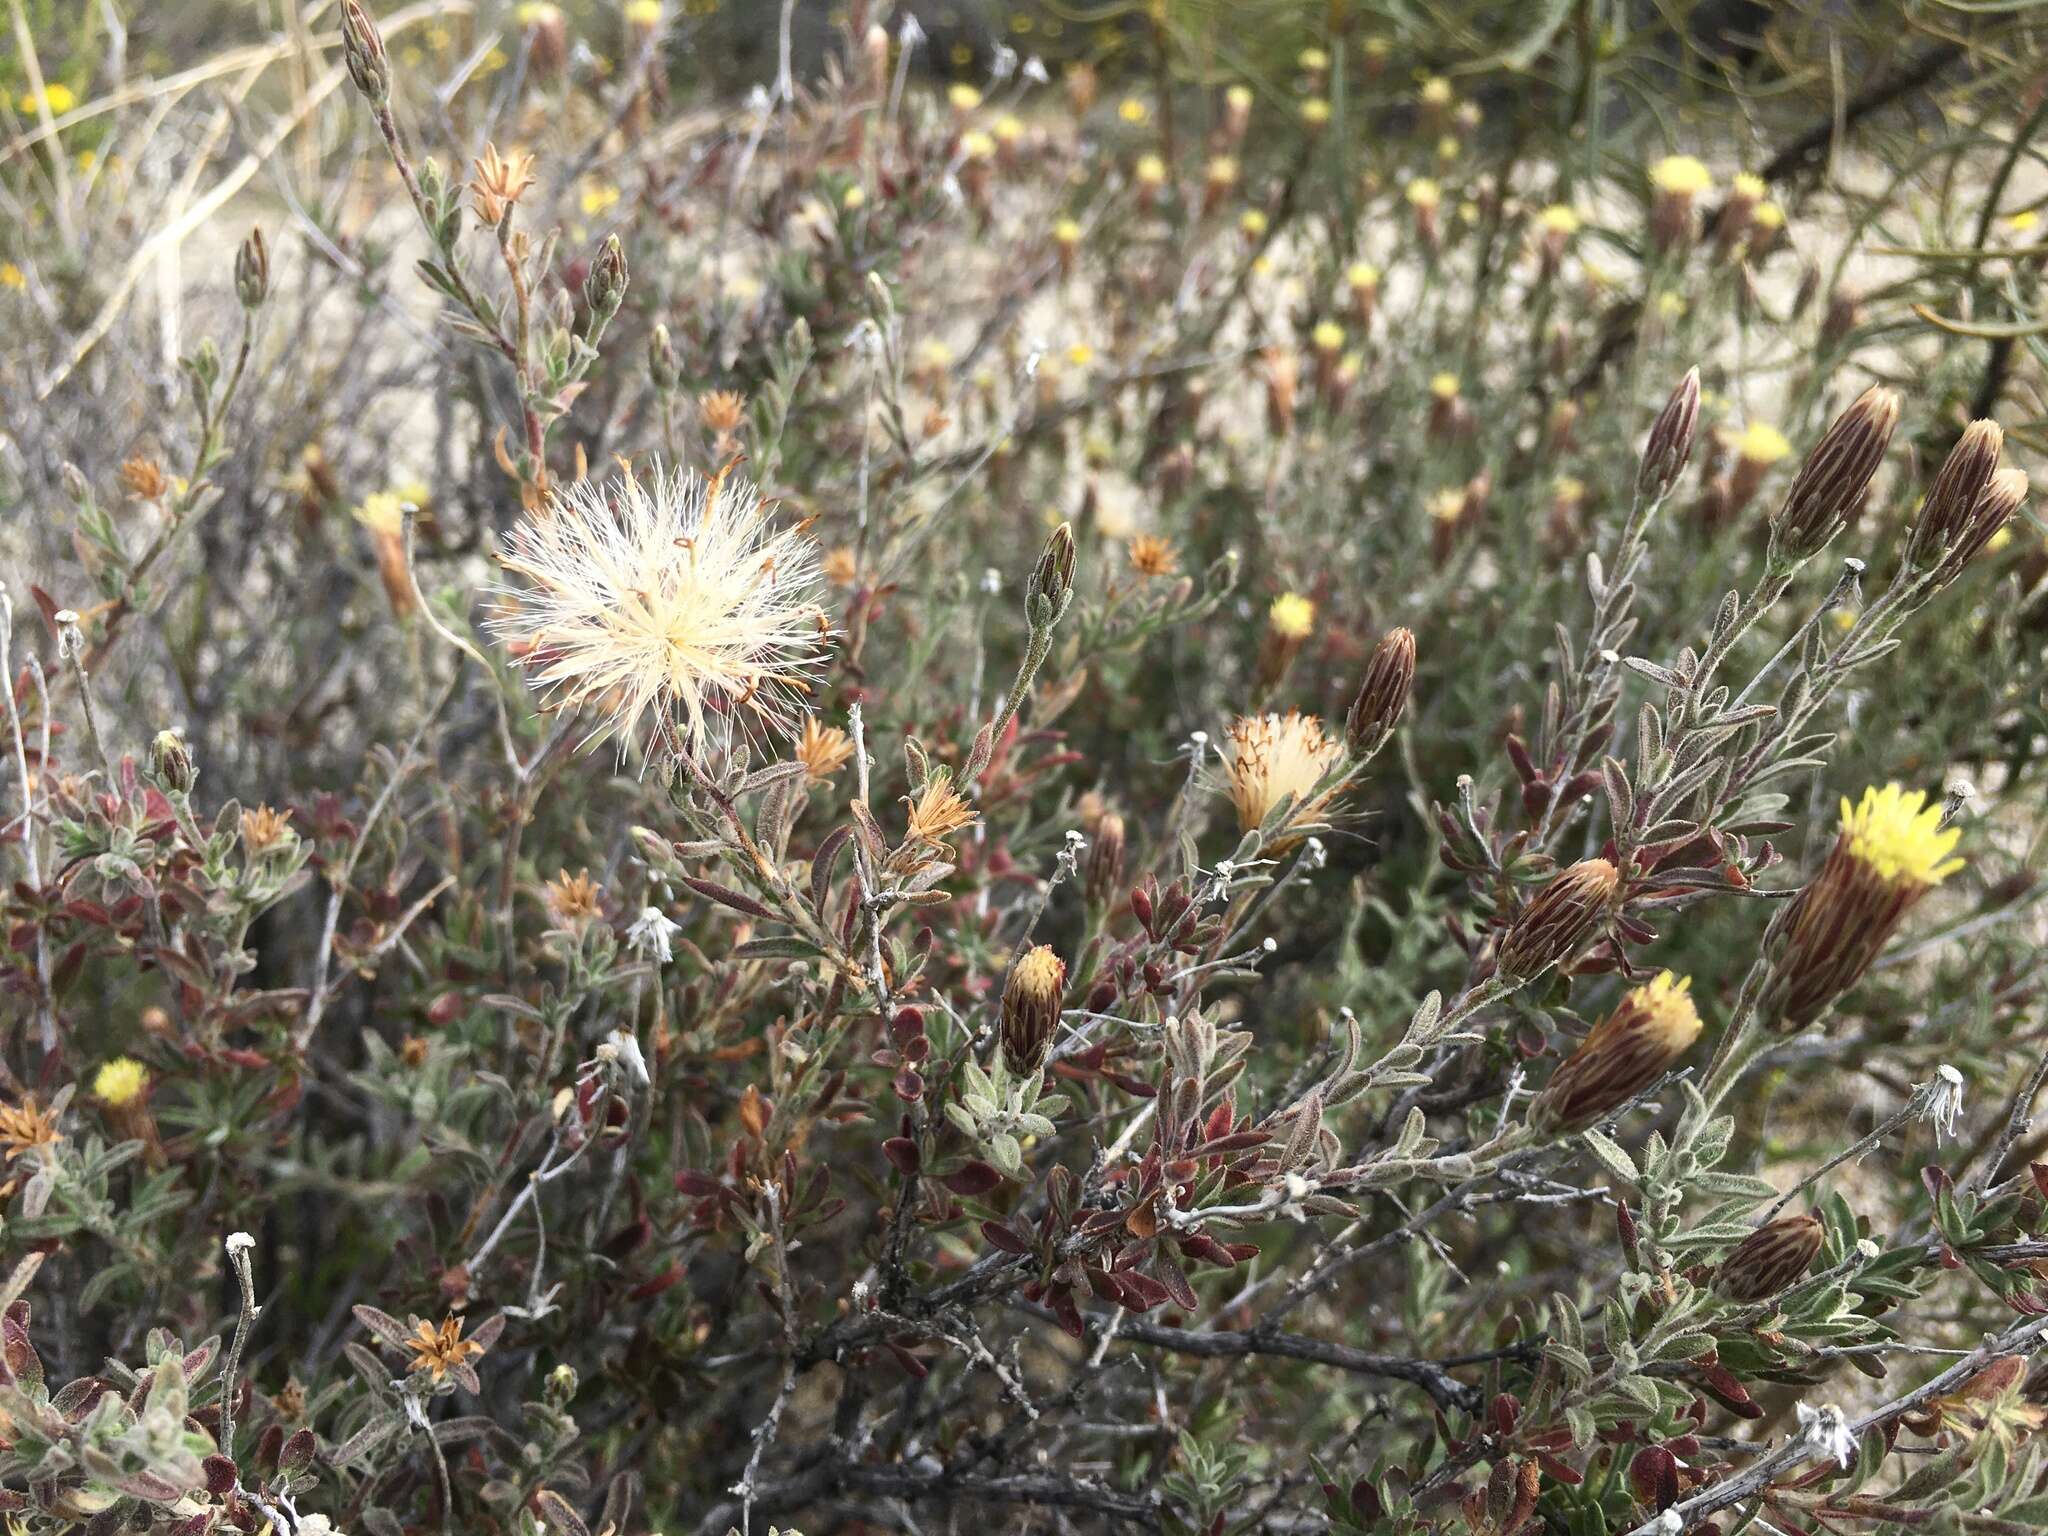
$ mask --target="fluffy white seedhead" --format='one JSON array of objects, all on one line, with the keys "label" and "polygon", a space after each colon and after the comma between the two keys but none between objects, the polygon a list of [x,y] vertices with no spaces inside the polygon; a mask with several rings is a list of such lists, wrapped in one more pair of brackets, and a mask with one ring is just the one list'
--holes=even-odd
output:
[{"label": "fluffy white seedhead", "polygon": [[788,735],[798,721],[807,678],[820,663],[825,624],[819,607],[819,549],[801,526],[776,526],[753,484],[729,472],[709,480],[691,470],[664,471],[658,464],[645,474],[569,484],[521,520],[505,538],[500,563],[526,585],[500,588],[505,608],[490,624],[530,678],[560,708],[591,708],[599,715],[585,745],[664,719],[691,745],[725,736],[734,721]]}]

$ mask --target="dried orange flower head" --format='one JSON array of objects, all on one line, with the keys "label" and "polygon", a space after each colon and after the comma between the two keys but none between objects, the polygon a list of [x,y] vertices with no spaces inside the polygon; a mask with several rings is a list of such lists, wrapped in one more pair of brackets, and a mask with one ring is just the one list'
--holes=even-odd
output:
[{"label": "dried orange flower head", "polygon": [[410,1368],[413,1373],[428,1373],[437,1384],[454,1371],[459,1371],[468,1360],[484,1353],[483,1346],[473,1340],[462,1338],[463,1324],[459,1318],[448,1316],[437,1325],[415,1319],[412,1334],[405,1340],[405,1346],[413,1355]]}]

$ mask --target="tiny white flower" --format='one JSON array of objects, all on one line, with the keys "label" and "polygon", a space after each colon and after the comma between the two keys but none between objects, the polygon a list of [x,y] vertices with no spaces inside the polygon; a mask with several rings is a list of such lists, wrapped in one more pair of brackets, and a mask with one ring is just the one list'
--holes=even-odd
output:
[{"label": "tiny white flower", "polygon": [[245,1231],[238,1231],[229,1235],[225,1241],[225,1248],[230,1255],[236,1255],[250,1251],[255,1245],[254,1237]]},{"label": "tiny white flower", "polygon": [[1049,74],[1046,66],[1040,57],[1032,55],[1024,63],[1021,70],[1023,78],[1038,84],[1045,84],[1049,82]]},{"label": "tiny white flower", "polygon": [[1797,1417],[1804,1439],[1808,1445],[1846,1468],[1854,1462],[1858,1449],[1857,1438],[1842,1410],[1836,1405],[1828,1404],[1815,1408],[1802,1402],[1796,1405]]},{"label": "tiny white flower", "polygon": [[991,78],[994,83],[1000,83],[1007,80],[1016,72],[1019,62],[1019,56],[1015,49],[1005,44],[997,44],[991,68]]},{"label": "tiny white flower", "polygon": [[629,927],[626,936],[627,945],[634,953],[666,963],[673,958],[672,938],[682,929],[658,907],[647,905]]},{"label": "tiny white flower", "polygon": [[983,572],[980,585],[983,594],[993,596],[999,594],[1002,589],[1002,573],[994,567],[987,567]]},{"label": "tiny white flower", "polygon": [[907,12],[899,29],[899,40],[906,50],[920,46],[926,39],[926,35],[915,14]]},{"label": "tiny white flower", "polygon": [[1684,1528],[1684,1520],[1675,1507],[1670,1507],[1661,1512],[1657,1520],[1657,1529],[1664,1536],[1680,1536]]},{"label": "tiny white flower", "polygon": [[622,1028],[615,1028],[608,1034],[604,1043],[614,1051],[618,1060],[634,1081],[641,1086],[649,1085],[651,1079],[645,1058],[637,1039],[632,1033]]},{"label": "tiny white flower", "polygon": [[1955,1136],[1962,1111],[1965,1080],[1959,1070],[1945,1062],[1938,1069],[1921,1115],[1934,1124],[1938,1139],[1946,1140]]}]

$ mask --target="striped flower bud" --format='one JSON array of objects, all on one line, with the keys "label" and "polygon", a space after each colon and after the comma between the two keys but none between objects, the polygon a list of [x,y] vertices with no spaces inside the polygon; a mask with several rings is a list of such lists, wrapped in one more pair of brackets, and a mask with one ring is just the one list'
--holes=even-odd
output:
[{"label": "striped flower bud", "polygon": [[1999,466],[2003,447],[2003,431],[1994,421],[1980,420],[1970,423],[1944,461],[1929,488],[1919,516],[1909,536],[1904,557],[1909,568],[1936,563],[1952,547],[1962,543],[1973,524],[1973,512]]},{"label": "striped flower bud", "polygon": [[1803,1277],[1821,1247],[1824,1231],[1822,1222],[1812,1214],[1781,1217],[1754,1230],[1722,1260],[1713,1277],[1714,1290],[1736,1302],[1758,1302],[1779,1293]]},{"label": "striped flower bud", "polygon": [[1679,980],[1666,970],[1648,984],[1631,990],[1558,1067],[1529,1106],[1529,1125],[1543,1133],[1568,1133],[1583,1130],[1618,1110],[1672,1067],[1698,1039],[1703,1025],[1689,994],[1690,978]]},{"label": "striped flower bud", "polygon": [[1414,634],[1403,626],[1389,631],[1376,645],[1368,661],[1362,682],[1345,719],[1346,745],[1355,757],[1366,758],[1379,749],[1398,725],[1411,696],[1416,668],[1416,644]]},{"label": "striped flower bud", "polygon": [[1050,629],[1064,613],[1072,597],[1077,558],[1076,544],[1069,524],[1062,522],[1047,540],[1027,585],[1027,621],[1036,630]]},{"label": "striped flower bud", "polygon": [[357,0],[343,0],[341,26],[345,65],[355,86],[372,106],[381,107],[389,101],[390,79],[387,57],[379,29]]},{"label": "striped flower bud", "polygon": [[2029,482],[2025,473],[2016,469],[2003,469],[1994,474],[1972,508],[1969,518],[1958,531],[1939,567],[1938,576],[1943,583],[1953,580],[1962,570],[1996,535],[2019,509],[2028,494]]},{"label": "striped flower bud", "polygon": [[1885,453],[1899,417],[1899,397],[1889,389],[1873,385],[1835,420],[1803,465],[1772,524],[1774,543],[1780,556],[1797,563],[1811,557],[1832,540],[1858,508]]},{"label": "striped flower bud", "polygon": [[1823,867],[1771,925],[1765,940],[1774,967],[1767,1002],[1774,1005],[1780,1027],[1789,1031],[1807,1027],[1862,978],[1910,908],[1964,862],[1950,856],[1960,836],[1958,829],[1943,829],[1941,807],[1928,805],[1925,791],[1907,793],[1897,784],[1868,788],[1856,807],[1843,798],[1838,837]]},{"label": "striped flower bud", "polygon": [[1697,366],[1689,370],[1668,400],[1651,429],[1640,460],[1637,481],[1637,494],[1654,499],[1666,495],[1679,477],[1692,450],[1697,427],[1700,399],[1700,380]]},{"label": "striped flower bud", "polygon": [[1500,941],[1497,966],[1506,977],[1521,979],[1535,976],[1551,966],[1568,962],[1605,928],[1620,882],[1619,872],[1611,862],[1596,857],[1573,864],[1555,876],[1524,908]]},{"label": "striped flower bud", "polygon": [[1000,1047],[1004,1064],[1015,1073],[1038,1072],[1047,1059],[1060,1017],[1067,974],[1066,965],[1050,946],[1040,945],[1030,949],[1013,967],[1002,998],[1000,1017]]},{"label": "striped flower bud", "polygon": [[1109,810],[1102,815],[1093,830],[1084,872],[1084,886],[1088,905],[1097,912],[1106,910],[1116,898],[1122,884],[1127,848],[1126,825],[1120,814]]}]

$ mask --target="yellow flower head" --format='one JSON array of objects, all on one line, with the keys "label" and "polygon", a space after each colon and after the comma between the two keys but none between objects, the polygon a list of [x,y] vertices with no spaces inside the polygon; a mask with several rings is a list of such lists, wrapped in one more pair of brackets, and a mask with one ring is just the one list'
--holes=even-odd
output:
[{"label": "yellow flower head", "polygon": [[11,290],[20,291],[26,288],[26,276],[20,267],[12,262],[0,263],[0,286]]},{"label": "yellow flower head", "polygon": [[1430,381],[1429,388],[1431,395],[1438,400],[1447,401],[1455,399],[1460,394],[1460,380],[1457,375],[1446,371],[1434,375]]},{"label": "yellow flower head", "polygon": [[1254,100],[1253,93],[1250,88],[1242,84],[1236,84],[1228,88],[1225,93],[1226,104],[1234,111],[1242,113],[1249,112]]},{"label": "yellow flower head", "polygon": [[404,516],[404,500],[398,492],[384,491],[369,495],[354,513],[354,518],[374,535],[383,538],[398,538],[402,532]]},{"label": "yellow flower head", "polygon": [[974,85],[964,82],[958,82],[948,88],[948,101],[956,111],[970,112],[981,106],[982,94]]},{"label": "yellow flower head", "polygon": [[32,92],[23,94],[17,104],[22,114],[26,116],[38,115],[40,109],[45,108],[53,116],[60,116],[72,110],[77,104],[76,95],[69,87],[60,82],[49,82],[40,96]]},{"label": "yellow flower head", "polygon": [[1119,102],[1118,115],[1123,122],[1132,125],[1144,124],[1149,115],[1149,110],[1144,102],[1134,97],[1128,97]]},{"label": "yellow flower head", "polygon": [[1553,204],[1544,208],[1539,216],[1539,224],[1545,232],[1560,236],[1569,236],[1576,233],[1581,227],[1581,220],[1573,208],[1564,204]]},{"label": "yellow flower head", "polygon": [[117,1108],[133,1103],[148,1087],[148,1074],[142,1063],[124,1056],[111,1059],[100,1066],[93,1080],[93,1095],[104,1103]]},{"label": "yellow flower head", "polygon": [[1239,225],[1242,232],[1247,236],[1257,238],[1263,235],[1268,227],[1268,218],[1262,211],[1255,209],[1248,209],[1240,216]]},{"label": "yellow flower head", "polygon": [[1409,181],[1405,190],[1406,200],[1413,206],[1420,209],[1435,209],[1441,202],[1441,187],[1433,180],[1418,177]]},{"label": "yellow flower head", "polygon": [[629,0],[624,9],[625,18],[629,24],[649,28],[659,22],[661,15],[661,5],[658,0]]},{"label": "yellow flower head", "polygon": [[1960,828],[1941,828],[1942,807],[1928,804],[1926,791],[1906,792],[1896,781],[1880,788],[1867,787],[1860,803],[1852,807],[1846,796],[1841,802],[1841,834],[1851,855],[1869,866],[1884,880],[1904,880],[1923,886],[1937,885],[1964,866],[1963,859],[1948,857],[1960,839]]},{"label": "yellow flower head", "polygon": [[1270,606],[1268,616],[1268,628],[1277,636],[1284,640],[1298,642],[1306,639],[1313,630],[1315,606],[1312,600],[1300,594],[1289,592],[1276,597]]},{"label": "yellow flower head", "polygon": [[1466,496],[1461,488],[1451,487],[1436,491],[1427,498],[1425,505],[1429,517],[1435,522],[1453,525],[1462,518]]},{"label": "yellow flower head", "polygon": [[1661,193],[1675,196],[1696,197],[1709,193],[1713,186],[1711,175],[1704,163],[1692,156],[1674,155],[1663,158],[1651,168],[1650,179],[1654,188]]},{"label": "yellow flower head", "polygon": [[1304,101],[1301,108],[1301,115],[1304,122],[1313,127],[1318,127],[1328,124],[1332,114],[1331,104],[1327,99],[1320,97],[1313,97]]},{"label": "yellow flower head", "polygon": [[1378,269],[1370,263],[1359,262],[1349,265],[1346,274],[1346,281],[1349,286],[1356,289],[1372,289],[1377,287],[1381,276]]},{"label": "yellow flower head", "polygon": [[1761,202],[1765,194],[1766,185],[1760,177],[1752,173],[1738,173],[1733,179],[1732,186],[1733,195],[1738,199],[1751,203]]},{"label": "yellow flower head", "polygon": [[1771,230],[1781,229],[1786,221],[1783,209],[1776,203],[1767,201],[1759,204],[1752,213],[1752,221],[1758,227]]},{"label": "yellow flower head", "polygon": [[1162,158],[1155,154],[1147,154],[1140,157],[1135,165],[1134,176],[1139,185],[1149,187],[1157,187],[1164,184],[1167,175],[1165,163]]},{"label": "yellow flower head", "polygon": [[1298,56],[1298,66],[1305,72],[1317,73],[1325,71],[1329,68],[1329,56],[1324,49],[1317,47],[1309,47],[1303,49]]},{"label": "yellow flower head", "polygon": [[1426,106],[1438,108],[1447,106],[1453,101],[1453,90],[1449,81],[1442,77],[1432,77],[1423,84],[1419,93],[1421,102]]},{"label": "yellow flower head", "polygon": [[999,143],[1006,145],[1015,145],[1024,137],[1025,125],[1016,115],[1006,114],[997,120],[993,127],[993,135]]},{"label": "yellow flower head", "polygon": [[525,517],[504,540],[501,563],[527,585],[503,591],[507,606],[491,625],[537,685],[568,707],[598,703],[602,714],[590,740],[626,730],[656,715],[689,739],[722,734],[743,711],[774,729],[790,730],[809,672],[817,665],[823,619],[815,601],[819,565],[817,545],[800,526],[774,527],[754,485],[724,472],[710,482],[694,472],[656,468],[649,475],[577,482],[556,489],[547,506]]},{"label": "yellow flower head", "polygon": [[1338,352],[1344,346],[1345,334],[1342,326],[1331,320],[1324,320],[1315,326],[1312,333],[1312,343],[1318,351],[1328,353]]},{"label": "yellow flower head", "polygon": [[1227,155],[1216,155],[1208,161],[1205,174],[1208,182],[1219,187],[1227,187],[1237,182],[1239,171],[1238,162],[1234,157]]},{"label": "yellow flower head", "polygon": [[1062,217],[1055,222],[1052,229],[1053,238],[1060,244],[1070,246],[1078,244],[1082,235],[1081,225],[1070,217]]},{"label": "yellow flower head", "polygon": [[978,130],[971,130],[961,136],[960,149],[964,158],[970,161],[984,161],[993,156],[996,149],[995,141],[988,133]]},{"label": "yellow flower head", "polygon": [[586,188],[580,197],[580,207],[585,217],[595,217],[610,209],[620,201],[621,193],[617,186],[609,184],[599,184]]},{"label": "yellow flower head", "polygon": [[1753,422],[1746,427],[1736,445],[1739,458],[1758,466],[1769,466],[1785,458],[1791,451],[1789,442],[1777,428],[1766,422]]}]

